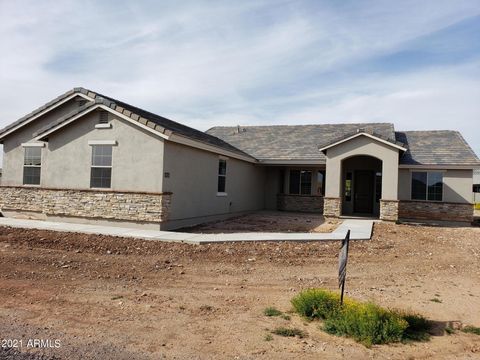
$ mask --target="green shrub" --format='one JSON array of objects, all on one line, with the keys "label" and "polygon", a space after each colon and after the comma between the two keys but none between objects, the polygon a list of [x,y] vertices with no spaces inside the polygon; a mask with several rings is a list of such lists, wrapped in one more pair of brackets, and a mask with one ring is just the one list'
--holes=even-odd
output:
[{"label": "green shrub", "polygon": [[293,337],[297,336],[300,338],[304,338],[306,335],[303,331],[297,328],[292,328],[278,327],[272,331],[272,333],[280,336],[289,337]]},{"label": "green shrub", "polygon": [[271,317],[274,316],[279,316],[283,313],[274,307],[269,307],[264,309],[264,315],[267,316]]},{"label": "green shrub", "polygon": [[393,342],[398,342],[402,340],[404,333],[408,326],[407,321],[394,312],[386,310],[372,303],[359,304],[346,306],[338,313],[332,317],[325,320],[324,325],[324,330],[329,333],[341,336],[346,336],[351,337],[367,346],[374,344],[383,344]]},{"label": "green shrub", "polygon": [[374,344],[383,344],[410,340],[423,341],[430,339],[428,332],[431,326],[430,322],[420,315],[385,309],[373,303],[362,303],[345,297],[343,306],[340,305],[340,298],[338,294],[322,289],[310,289],[300,293],[292,299],[292,305],[297,313],[310,319],[318,319],[323,320],[323,330],[334,335],[351,337],[367,346]]},{"label": "green shrub", "polygon": [[467,326],[462,329],[462,332],[476,334],[476,335],[480,335],[480,327],[471,326]]},{"label": "green shrub", "polygon": [[325,319],[332,316],[340,310],[340,297],[338,294],[322,289],[310,289],[302,292],[293,298],[291,301],[295,311],[302,316],[312,319],[318,318],[321,319]]}]

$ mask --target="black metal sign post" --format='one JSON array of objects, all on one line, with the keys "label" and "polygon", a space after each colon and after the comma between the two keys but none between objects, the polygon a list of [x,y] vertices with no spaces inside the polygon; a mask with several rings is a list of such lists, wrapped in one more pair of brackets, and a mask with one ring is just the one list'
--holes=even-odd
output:
[{"label": "black metal sign post", "polygon": [[344,289],[346,277],[346,268],[348,259],[348,255],[350,235],[350,230],[348,230],[346,236],[344,240],[342,240],[342,246],[340,250],[339,257],[339,273],[338,278],[339,282],[339,286],[341,289],[341,296],[340,300],[341,306],[343,303],[344,293]]}]

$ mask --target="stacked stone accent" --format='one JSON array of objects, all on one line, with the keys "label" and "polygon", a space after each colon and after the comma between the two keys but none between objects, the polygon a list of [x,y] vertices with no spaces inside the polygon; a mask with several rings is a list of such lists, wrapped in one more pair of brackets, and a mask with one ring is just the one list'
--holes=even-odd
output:
[{"label": "stacked stone accent", "polygon": [[0,209],[14,211],[27,211],[41,213],[48,215],[80,217],[99,219],[110,219],[141,222],[165,222],[168,218],[171,201],[171,193],[150,193],[128,192],[81,190],[52,189],[29,187],[22,187],[0,186]]},{"label": "stacked stone accent", "polygon": [[341,198],[329,197],[325,197],[324,200],[324,216],[327,217],[333,217],[337,218],[341,216]]},{"label": "stacked stone accent", "polygon": [[397,221],[398,219],[398,215],[399,201],[397,200],[382,200],[381,198],[380,203],[380,218],[381,220],[392,221]]},{"label": "stacked stone accent", "polygon": [[297,195],[277,194],[277,209],[284,211],[310,212],[315,213],[323,213],[324,203],[324,196],[301,195]]},{"label": "stacked stone accent", "polygon": [[399,218],[408,219],[431,220],[456,221],[463,222],[473,222],[473,215],[474,211],[473,204],[463,203],[433,202],[431,201],[400,201],[399,206]]}]

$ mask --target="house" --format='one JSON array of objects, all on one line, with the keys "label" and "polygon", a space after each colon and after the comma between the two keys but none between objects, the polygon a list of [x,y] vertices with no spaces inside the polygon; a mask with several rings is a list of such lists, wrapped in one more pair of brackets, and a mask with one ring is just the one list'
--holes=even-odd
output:
[{"label": "house", "polygon": [[173,229],[261,209],[314,212],[330,217],[351,216],[367,216],[393,221],[399,219],[427,219],[471,222],[473,218],[472,191],[473,168],[480,167],[479,159],[457,131],[395,131],[393,124],[381,123],[280,126],[215,127],[202,132],[125,103],[83,88],[74,88],[1,130],[0,137],[4,152],[2,184],[0,188],[0,209],[5,216],[27,215],[33,218],[78,222],[103,223],[165,229]]}]

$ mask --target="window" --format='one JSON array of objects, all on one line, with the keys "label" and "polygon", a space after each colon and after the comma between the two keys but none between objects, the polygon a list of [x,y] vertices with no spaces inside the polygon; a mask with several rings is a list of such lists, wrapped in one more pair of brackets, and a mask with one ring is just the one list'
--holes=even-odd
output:
[{"label": "window", "polygon": [[41,147],[25,147],[24,159],[24,163],[23,184],[28,185],[40,185],[41,165]]},{"label": "window", "polygon": [[92,157],[91,178],[91,182],[90,187],[95,188],[111,188],[112,161],[112,145],[92,145]]},{"label": "window", "polygon": [[289,194],[296,194],[309,195],[311,194],[312,180],[312,171],[308,170],[291,170],[290,173]]},{"label": "window", "polygon": [[226,169],[227,163],[226,159],[219,159],[218,168],[218,181],[217,192],[221,194],[227,193],[226,192]]},{"label": "window", "polygon": [[345,201],[351,201],[352,195],[352,174],[351,172],[347,172],[345,180]]},{"label": "window", "polygon": [[442,201],[443,197],[443,174],[440,172],[412,172],[411,193],[411,200],[418,200]]},{"label": "window", "polygon": [[380,172],[376,172],[375,181],[375,197],[377,204],[380,201],[382,193],[382,173]]},{"label": "window", "polygon": [[320,195],[325,195],[325,171],[318,171],[317,174],[317,194]]}]

